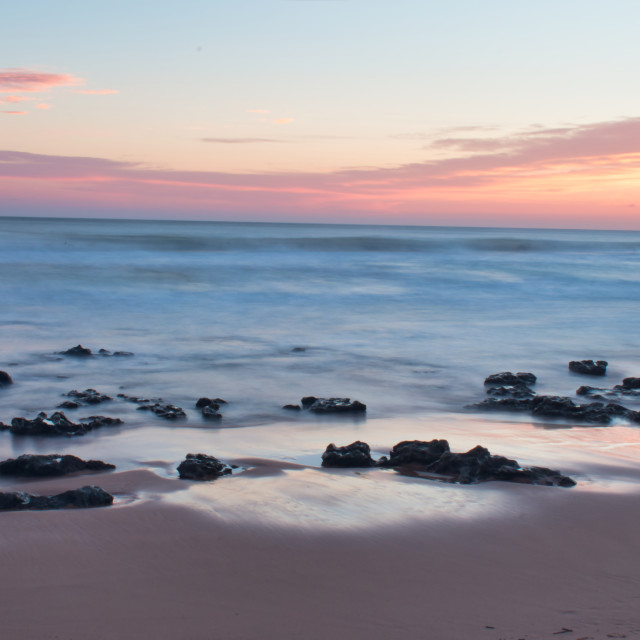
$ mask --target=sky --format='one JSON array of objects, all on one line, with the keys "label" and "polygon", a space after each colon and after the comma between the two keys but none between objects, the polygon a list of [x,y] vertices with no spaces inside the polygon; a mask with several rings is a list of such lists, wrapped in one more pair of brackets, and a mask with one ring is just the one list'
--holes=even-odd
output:
[{"label": "sky", "polygon": [[538,0],[534,3],[509,0],[240,0],[124,1],[28,0],[3,11],[0,44],[0,215],[491,226],[640,229],[640,46],[637,35],[640,5],[636,0]]}]

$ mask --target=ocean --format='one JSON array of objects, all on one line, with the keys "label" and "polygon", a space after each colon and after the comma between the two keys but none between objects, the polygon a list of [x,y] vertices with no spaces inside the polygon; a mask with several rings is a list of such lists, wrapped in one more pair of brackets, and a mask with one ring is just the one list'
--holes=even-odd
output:
[{"label": "ocean", "polygon": [[[84,437],[99,452],[104,443],[131,467],[154,455],[173,465],[162,446],[153,453],[127,456],[117,445],[130,430],[150,428],[170,434],[177,451],[187,440],[190,447],[214,447],[224,430],[259,427],[266,449],[270,425],[285,425],[291,433],[348,423],[343,437],[366,433],[366,424],[397,420],[475,421],[479,414],[467,406],[484,398],[483,378],[499,371],[531,371],[538,376],[537,392],[573,396],[577,386],[591,382],[567,371],[569,360],[602,359],[610,362],[605,384],[611,386],[627,376],[640,376],[640,232],[607,231],[68,219],[0,217],[1,369],[10,373],[16,384],[0,390],[0,421],[54,410],[69,390],[92,388],[115,397],[118,393],[161,398],[186,410],[187,420],[171,424],[120,399],[91,408],[91,413],[121,417],[126,423],[122,428]],[[281,409],[307,395],[356,399],[368,405],[366,420],[314,418]],[[68,358],[58,353],[79,344],[96,352],[101,348],[134,352],[134,357]],[[206,422],[193,404],[201,396],[225,398],[220,423]],[[8,454],[52,447],[0,433],[1,450]],[[490,419],[530,423],[530,416],[504,414]],[[292,459],[311,461],[312,449],[303,447]],[[88,411],[81,409],[66,413],[72,419]],[[622,425],[626,433],[637,433],[638,426]],[[57,448],[75,446],[64,440]]]}]

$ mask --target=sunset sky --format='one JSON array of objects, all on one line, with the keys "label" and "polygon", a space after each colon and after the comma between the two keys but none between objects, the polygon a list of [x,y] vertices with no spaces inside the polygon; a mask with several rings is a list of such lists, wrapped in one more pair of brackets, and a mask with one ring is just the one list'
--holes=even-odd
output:
[{"label": "sunset sky", "polygon": [[452,0],[244,0],[122,1],[28,0],[3,11],[0,45],[0,215],[86,216],[187,219],[640,229],[640,4],[635,0],[539,0],[535,2]]}]

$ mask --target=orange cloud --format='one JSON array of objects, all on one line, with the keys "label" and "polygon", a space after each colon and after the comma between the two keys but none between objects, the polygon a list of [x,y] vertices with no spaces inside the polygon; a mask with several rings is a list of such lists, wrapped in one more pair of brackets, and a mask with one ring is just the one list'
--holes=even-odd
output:
[{"label": "orange cloud", "polygon": [[268,110],[260,109],[247,109],[245,110],[247,113],[262,114],[268,114],[269,112]]},{"label": "orange cloud", "polygon": [[329,220],[341,215],[344,221],[410,222],[428,224],[473,224],[505,226],[584,226],[600,228],[640,228],[640,218],[631,204],[640,202],[640,117],[616,121],[526,132],[494,139],[490,150],[478,151],[473,138],[465,137],[439,145],[453,148],[450,157],[387,168],[350,169],[325,173],[295,173],[233,174],[223,172],[154,170],[143,165],[96,158],[79,158],[0,151],[0,193],[29,203],[37,191],[52,202],[66,203],[70,197],[81,199],[84,206],[102,207],[107,202],[125,202],[134,210],[187,212],[210,217],[245,215],[249,218]]},{"label": "orange cloud", "polygon": [[0,100],[0,104],[11,104],[18,103],[26,101],[30,101],[35,99],[31,97],[17,96],[7,96]]},{"label": "orange cloud", "polygon": [[16,68],[0,70],[0,93],[29,92],[39,92],[46,91],[59,86],[65,86],[82,84],[85,81],[69,74],[57,74],[34,71]]},{"label": "orange cloud", "polygon": [[273,124],[279,125],[288,124],[294,122],[294,118],[279,118],[274,120],[273,119]]},{"label": "orange cloud", "polygon": [[29,113],[26,111],[4,110],[6,111],[2,111],[2,113],[8,114],[11,115],[25,115]]}]

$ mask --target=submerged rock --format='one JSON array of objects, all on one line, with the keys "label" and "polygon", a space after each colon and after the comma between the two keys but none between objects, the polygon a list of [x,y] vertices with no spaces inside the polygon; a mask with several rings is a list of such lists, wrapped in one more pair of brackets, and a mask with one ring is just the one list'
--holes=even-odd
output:
[{"label": "submerged rock", "polygon": [[311,412],[321,414],[348,413],[362,413],[366,412],[366,405],[356,400],[352,401],[348,398],[314,398],[313,402],[309,403],[310,397],[302,399],[302,405]]},{"label": "submerged rock", "polygon": [[7,386],[13,384],[13,381],[11,377],[8,373],[4,371],[0,371],[0,387],[5,386]]},{"label": "submerged rock", "polygon": [[174,420],[186,418],[186,413],[182,408],[171,404],[166,404],[157,403],[153,404],[143,404],[138,407],[138,410],[145,411],[150,411],[156,415],[165,419]]},{"label": "submerged rock", "polygon": [[88,357],[93,355],[93,354],[90,348],[85,348],[80,344],[74,347],[73,347],[59,353],[62,355],[74,357]]},{"label": "submerged rock", "polygon": [[525,372],[519,372],[515,374],[511,372],[500,372],[502,373],[493,374],[487,377],[483,383],[487,386],[518,385],[531,385],[536,383],[537,378],[533,373]]},{"label": "submerged rock", "polygon": [[64,435],[69,436],[83,435],[89,431],[104,426],[111,426],[123,423],[121,419],[102,416],[91,416],[81,419],[84,421],[78,423],[74,423],[67,418],[62,412],[55,412],[49,418],[45,412],[41,412],[35,419],[31,420],[21,417],[13,418],[9,430],[15,435],[22,435],[37,436],[41,435],[52,436]]},{"label": "submerged rock", "polygon": [[[74,390],[62,395],[76,399],[73,401],[67,401],[58,406],[61,408],[75,408],[81,404],[92,405],[112,400],[112,397],[101,393],[93,389],[87,389],[83,391]],[[76,407],[72,407],[71,405],[76,405]]]},{"label": "submerged rock", "polygon": [[99,460],[90,460],[86,461],[72,455],[49,454],[45,455],[37,454],[24,454],[15,459],[8,459],[0,462],[0,475],[39,477],[59,476],[82,471],[105,471],[115,469],[115,465],[109,464]]},{"label": "submerged rock", "polygon": [[583,360],[581,361],[570,361],[568,367],[572,372],[585,375],[600,376],[605,376],[608,362],[604,361]]},{"label": "submerged rock", "polygon": [[111,505],[114,497],[99,487],[93,486],[86,486],[81,488],[68,491],[51,496],[37,496],[23,492],[10,492],[0,493],[0,510],[36,510],[59,509],[71,507],[78,508],[88,508]]},{"label": "submerged rock", "polygon": [[202,416],[206,419],[222,419],[222,414],[218,412],[219,405],[215,404],[203,406],[201,410]]},{"label": "submerged rock", "polygon": [[346,446],[338,447],[332,443],[328,445],[325,451],[322,455],[322,467],[337,467],[341,468],[352,467],[371,467],[376,464],[370,454],[370,449],[368,444],[360,441],[356,441]]},{"label": "submerged rock", "polygon": [[282,409],[294,411],[299,411],[301,410],[301,406],[296,404],[285,404],[287,405],[283,405]]},{"label": "submerged rock", "polygon": [[232,468],[219,460],[213,456],[200,453],[196,454],[189,453],[177,468],[180,478],[183,479],[202,481],[212,480],[224,475],[228,475],[232,473]]}]

